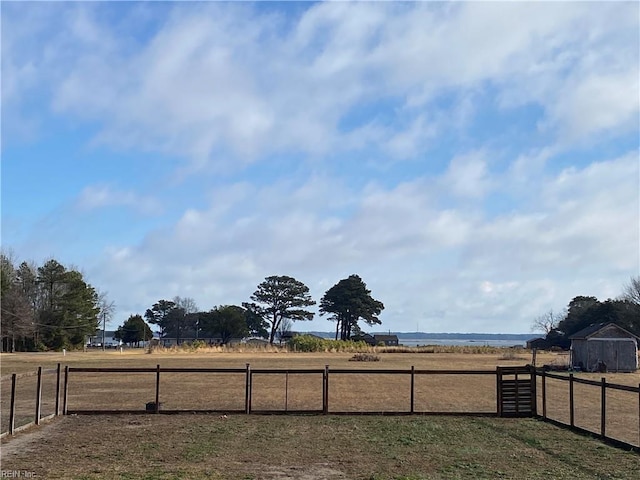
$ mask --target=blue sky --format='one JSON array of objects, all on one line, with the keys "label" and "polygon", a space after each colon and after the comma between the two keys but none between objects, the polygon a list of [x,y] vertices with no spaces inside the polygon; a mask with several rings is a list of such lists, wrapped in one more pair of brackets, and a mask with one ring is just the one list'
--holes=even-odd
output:
[{"label": "blue sky", "polygon": [[[19,259],[41,261],[52,256],[66,264],[80,266],[89,281],[117,304],[116,325],[162,298],[193,296],[201,309],[244,302],[267,275],[291,275],[308,284],[316,301],[337,281],[357,272],[386,307],[381,317],[384,329],[411,331],[528,332],[533,318],[551,309],[559,311],[576,295],[619,296],[626,282],[640,271],[639,66],[639,5],[635,3],[461,3],[261,3],[2,2],[2,245]],[[333,325],[319,316],[299,329],[330,330]]]}]

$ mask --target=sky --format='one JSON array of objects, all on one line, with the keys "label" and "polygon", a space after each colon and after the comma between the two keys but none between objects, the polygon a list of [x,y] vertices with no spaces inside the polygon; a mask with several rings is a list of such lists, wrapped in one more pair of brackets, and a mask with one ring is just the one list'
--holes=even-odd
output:
[{"label": "sky", "polygon": [[[54,259],[83,271],[85,279],[116,304],[113,328],[163,298],[192,297],[201,310],[247,301],[260,282],[270,275],[289,275],[305,283],[316,301],[339,280],[357,273],[385,307],[378,330],[448,332],[528,333],[534,318],[550,310],[561,311],[576,295],[593,295],[602,300],[619,296],[631,277],[640,274],[640,15],[638,2],[373,3],[217,2],[1,2],[2,157],[2,247],[20,261]],[[333,331],[335,325],[317,314],[313,321],[295,324],[297,330]]]}]

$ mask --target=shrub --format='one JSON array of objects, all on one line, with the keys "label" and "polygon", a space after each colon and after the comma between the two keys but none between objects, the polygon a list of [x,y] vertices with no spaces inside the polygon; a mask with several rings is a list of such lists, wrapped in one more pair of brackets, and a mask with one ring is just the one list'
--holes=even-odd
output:
[{"label": "shrub", "polygon": [[353,361],[370,362],[380,361],[380,356],[364,353],[358,353],[353,356],[353,357],[349,359],[349,361]]},{"label": "shrub", "polygon": [[499,360],[525,360],[527,359],[518,355],[518,351],[515,350],[517,349],[510,349],[505,351],[501,357],[499,357]]},{"label": "shrub", "polygon": [[351,341],[335,340],[319,338],[308,335],[298,335],[289,340],[288,345],[290,351],[299,352],[365,352],[371,349],[365,342],[361,341],[357,342]]},{"label": "shrub", "polygon": [[199,349],[207,347],[207,343],[205,341],[201,340],[194,340],[191,344],[191,348],[196,349],[196,350]]}]

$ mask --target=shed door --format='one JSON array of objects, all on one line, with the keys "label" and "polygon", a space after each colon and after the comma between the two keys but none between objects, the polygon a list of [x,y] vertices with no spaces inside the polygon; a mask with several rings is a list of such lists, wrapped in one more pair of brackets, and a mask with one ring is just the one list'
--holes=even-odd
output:
[{"label": "shed door", "polygon": [[589,363],[588,368],[591,370],[597,370],[599,361],[604,362],[609,372],[624,371],[630,370],[634,368],[633,364],[628,363],[633,361],[633,355],[629,354],[634,350],[631,342],[626,339],[589,339]]}]

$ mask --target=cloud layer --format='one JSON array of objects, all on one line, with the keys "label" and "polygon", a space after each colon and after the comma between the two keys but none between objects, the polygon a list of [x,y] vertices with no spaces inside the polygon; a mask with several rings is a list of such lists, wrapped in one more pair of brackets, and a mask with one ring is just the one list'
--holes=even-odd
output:
[{"label": "cloud layer", "polygon": [[[64,199],[51,187],[52,212],[68,225],[118,231],[65,248],[64,232],[49,238],[59,255],[84,263],[93,283],[110,293],[124,315],[141,312],[157,299],[177,295],[194,297],[202,308],[245,301],[265,275],[290,274],[307,283],[316,299],[340,279],[357,272],[385,305],[383,328],[407,330],[523,332],[543,310],[559,310],[575,295],[615,296],[639,268],[638,119],[639,111],[638,4],[629,3],[423,3],[222,4],[11,4],[3,9],[2,104],[12,135],[3,155],[10,160],[27,146],[46,144],[48,128],[92,153],[92,162],[112,166],[109,180],[89,175],[80,189],[66,191]],[[2,221],[16,250],[28,258],[43,254],[42,217],[19,221],[5,210]],[[134,155],[142,158],[137,176],[118,176],[118,170]],[[9,178],[17,180],[26,173],[9,163]],[[311,327],[328,330],[330,324],[320,319]],[[62,160],[35,156],[33,163]]]}]

